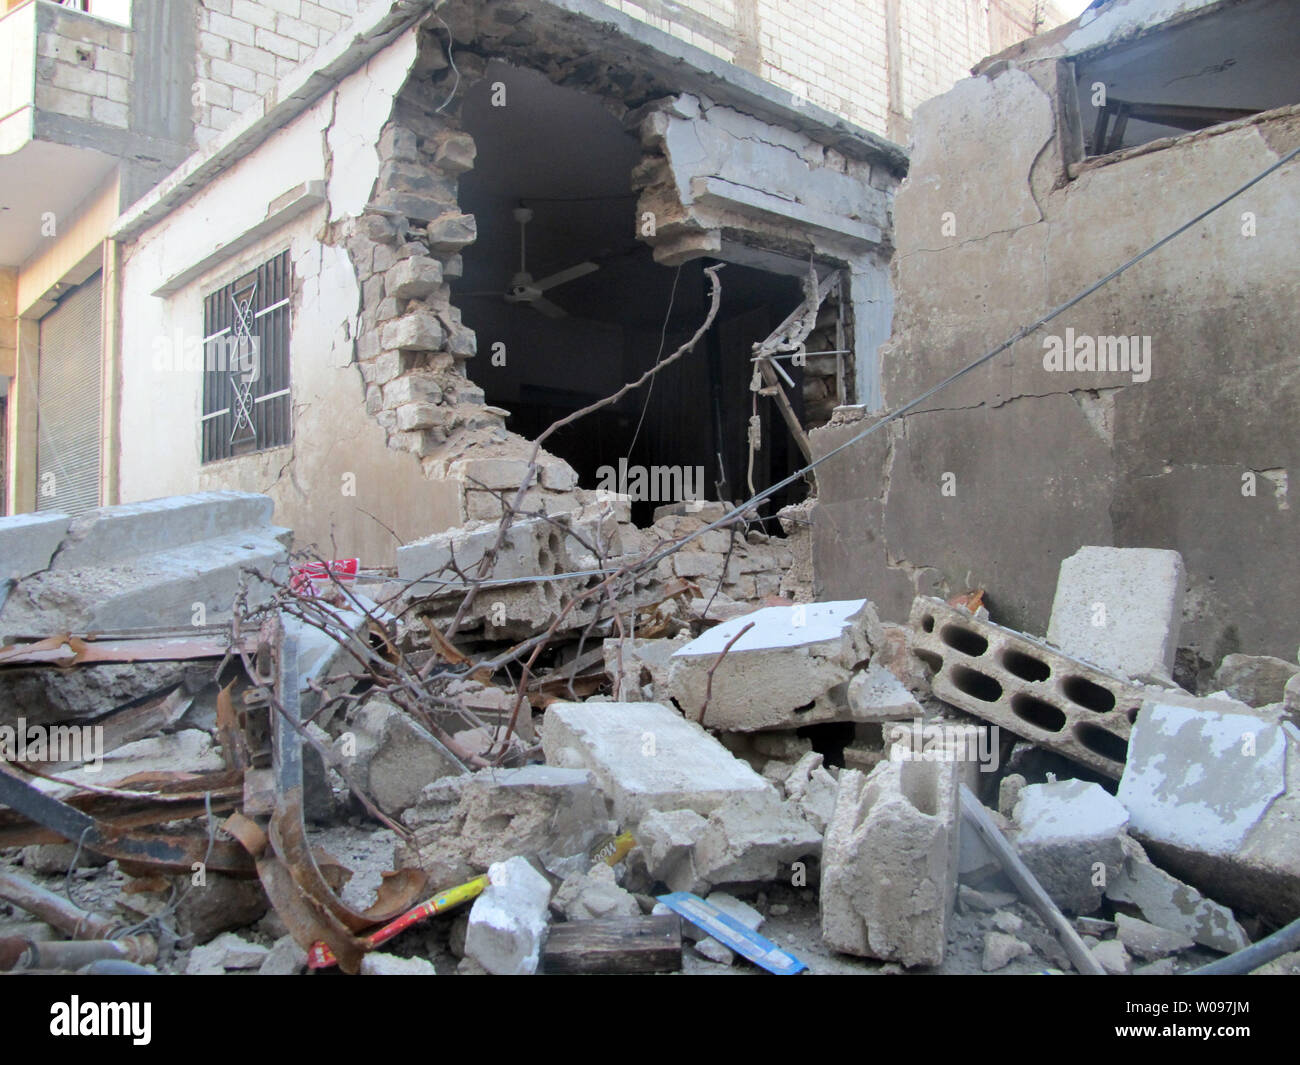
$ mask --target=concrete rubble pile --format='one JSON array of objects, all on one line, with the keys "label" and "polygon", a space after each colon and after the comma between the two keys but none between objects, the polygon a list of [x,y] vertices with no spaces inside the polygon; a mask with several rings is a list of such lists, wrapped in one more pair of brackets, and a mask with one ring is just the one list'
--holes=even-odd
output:
[{"label": "concrete rubble pile", "polygon": [[[66,515],[0,519],[0,743],[0,968],[38,970],[114,965],[175,973],[292,975],[329,968],[367,975],[780,971],[1181,973],[1238,952],[1300,917],[1300,667],[1274,657],[1226,655],[1209,693],[1174,684],[1184,567],[1176,552],[1086,546],[1064,562],[1045,640],[994,624],[978,591],[950,601],[918,596],[907,625],[882,622],[869,599],[816,602],[789,582],[799,545],[739,524],[710,530],[627,578],[613,611],[600,582],[727,515],[727,504],[675,504],[638,529],[626,498],[578,490],[567,466],[546,456],[538,493],[550,493],[545,511],[503,523],[493,515],[400,547],[394,573],[294,551],[263,496],[218,492]],[[523,473],[476,460],[474,491],[507,491]]]}]

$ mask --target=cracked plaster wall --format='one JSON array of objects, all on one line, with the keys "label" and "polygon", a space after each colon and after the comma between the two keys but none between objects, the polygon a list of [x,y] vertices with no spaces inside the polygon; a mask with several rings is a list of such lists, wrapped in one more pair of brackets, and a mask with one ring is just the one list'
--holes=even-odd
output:
[{"label": "cracked plaster wall", "polygon": [[[566,14],[540,4],[529,19],[506,5],[453,5],[442,10],[457,41],[455,72],[449,68],[441,23],[409,31],[130,246],[125,265],[122,499],[133,500],[215,486],[266,492],[276,501],[276,520],[332,553],[361,554],[369,564],[390,562],[396,543],[387,525],[404,541],[466,521],[499,516],[500,469],[515,469],[531,445],[505,429],[506,412],[488,406],[463,370],[477,345],[451,301],[449,280],[459,275],[461,250],[477,236],[474,220],[458,210],[457,178],[474,164],[475,147],[457,120],[463,92],[498,54],[541,70],[554,81],[596,93],[618,117],[634,122],[633,106],[665,98],[665,75],[618,61],[619,44],[600,60],[567,32]],[[295,270],[291,367],[295,441],[287,447],[199,466],[199,429],[201,375],[157,369],[158,345],[202,336],[202,297],[288,247]],[[852,265],[854,317],[861,338],[887,333],[888,303],[881,252],[872,241],[833,230],[858,222],[874,236],[886,232],[896,161],[886,153],[884,165],[851,156],[865,147],[833,130],[810,134],[777,127],[726,107],[717,118],[734,142],[716,176],[741,175],[755,144],[782,159],[773,179],[789,205],[812,199],[830,230],[812,246]],[[297,185],[324,181],[327,201],[161,299],[151,294],[161,279],[175,276],[264,220],[270,203]],[[574,508],[575,475],[567,465],[543,453],[542,481],[524,503],[554,513]],[[727,220],[759,243],[790,234],[768,211]]]},{"label": "cracked plaster wall", "polygon": [[[1293,163],[1045,328],[821,469],[814,552],[820,597],[870,596],[886,618],[903,619],[913,594],[951,595],[982,586],[997,621],[1037,633],[1045,632],[1059,563],[1084,543],[1178,549],[1188,565],[1189,595],[1181,642],[1211,664],[1233,651],[1293,657],[1300,634],[1293,605],[1300,594],[1300,570],[1294,564],[1295,510],[1287,504],[1285,474],[1300,462],[1300,440],[1290,430],[1300,397],[1300,366],[1293,355],[1300,268],[1294,255],[1300,204]],[[1056,64],[1023,59],[962,83],[917,111],[911,173],[895,200],[894,333],[882,352],[885,406],[899,406],[1071,296],[1253,176],[1300,142],[1300,118],[1287,112],[1236,128],[1188,135],[1162,150],[1115,160],[1067,180],[1056,128]],[[1043,368],[1043,335],[1062,335],[1068,326],[1079,335],[1152,337],[1152,374],[1141,384],[1122,372],[1049,372]],[[812,437],[815,452],[823,454],[867,425],[846,411]],[[1256,471],[1255,495],[1243,495],[1244,476]],[[1255,236],[1242,234],[1245,211],[1255,216]]]},{"label": "cracked plaster wall", "polygon": [[[123,269],[123,343],[121,496],[124,502],[218,488],[264,492],[274,499],[276,523],[295,529],[298,543],[329,549],[331,541],[374,564],[392,559],[396,544],[386,524],[406,541],[459,521],[459,502],[452,486],[427,481],[415,457],[391,451],[383,428],[366,413],[364,384],[352,360],[361,298],[356,271],[329,218],[345,219],[363,206],[380,168],[374,144],[417,53],[412,30],[129,247]],[[294,271],[291,351],[294,439],[287,447],[200,465],[201,376],[193,367],[176,369],[173,354],[203,335],[203,296],[288,248]],[[328,180],[326,201],[162,299],[151,294],[158,285],[264,220],[268,203],[299,184]]]}]

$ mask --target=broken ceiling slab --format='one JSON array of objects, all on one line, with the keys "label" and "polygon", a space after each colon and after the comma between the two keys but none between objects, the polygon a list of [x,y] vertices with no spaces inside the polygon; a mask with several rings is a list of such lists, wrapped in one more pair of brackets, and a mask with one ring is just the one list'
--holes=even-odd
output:
[{"label": "broken ceiling slab", "polygon": [[771,786],[745,763],[734,757],[705,731],[663,704],[643,702],[591,702],[583,703],[555,703],[547,708],[543,724],[543,748],[549,765],[591,770],[613,804],[615,816],[626,827],[631,827],[650,811],[691,810],[706,815],[736,795],[771,793]]},{"label": "broken ceiling slab", "polygon": [[702,713],[708,727],[741,732],[777,728],[794,728],[821,722],[854,720],[855,716],[847,697],[847,687],[854,670],[866,662],[883,638],[874,608],[866,599],[767,607],[718,625],[674,653],[670,673],[670,692],[689,718],[699,721]]},{"label": "broken ceiling slab", "polygon": [[1046,639],[1067,654],[1122,676],[1170,684],[1181,621],[1186,577],[1181,554],[1170,550],[1084,546],[1062,561]]},{"label": "broken ceiling slab", "polygon": [[[1024,786],[1013,814],[1018,827],[1014,840],[1018,853],[1058,907],[1070,914],[1091,914],[1101,906],[1103,885],[1118,875],[1123,858],[1121,839],[1130,818],[1123,805],[1097,784],[1077,779]],[[1104,877],[1098,875],[1097,862],[1105,867]]]},{"label": "broken ceiling slab", "polygon": [[1151,862],[1140,844],[1128,837],[1122,840],[1125,853],[1125,860],[1118,875],[1108,881],[1104,892],[1109,900],[1136,907],[1148,922],[1171,931],[1185,933],[1197,943],[1225,953],[1233,953],[1250,945],[1249,937],[1237,922],[1231,910],[1208,898]]},{"label": "broken ceiling slab", "polygon": [[849,685],[847,695],[850,706],[854,712],[855,721],[894,721],[920,719],[923,715],[922,707],[898,678],[884,666],[872,663],[867,669],[855,674]]},{"label": "broken ceiling slab", "polygon": [[67,533],[71,519],[67,514],[48,512],[0,517],[0,580],[19,579],[49,568],[52,559]]},{"label": "broken ceiling slab", "polygon": [[[14,588],[0,613],[0,629],[7,633],[104,632],[163,627],[189,628],[195,624],[196,607],[201,606],[205,625],[229,617],[245,569],[267,574],[284,561],[291,531],[271,524],[272,500],[260,494],[225,491],[172,497],[96,509],[72,519],[65,539],[51,560],[49,569],[23,580]],[[256,602],[263,589],[253,582],[250,597]]]},{"label": "broken ceiling slab", "polygon": [[1288,722],[1278,725],[1251,713],[1226,713],[1204,707],[1171,705],[1154,698],[1144,704],[1134,726],[1129,755],[1117,796],[1131,814],[1131,830],[1166,869],[1225,902],[1258,913],[1279,924],[1300,917],[1300,731]]}]

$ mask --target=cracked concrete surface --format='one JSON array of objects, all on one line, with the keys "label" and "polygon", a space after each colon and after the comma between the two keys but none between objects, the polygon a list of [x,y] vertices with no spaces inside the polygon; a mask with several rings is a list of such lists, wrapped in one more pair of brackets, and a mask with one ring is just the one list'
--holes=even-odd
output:
[{"label": "cracked concrete surface", "polygon": [[[1300,396],[1287,311],[1300,278],[1284,224],[1246,239],[1231,208],[1210,219],[882,432],[820,468],[821,496],[813,517],[818,593],[829,598],[869,595],[887,620],[901,619],[915,582],[925,581],[951,594],[983,586],[999,621],[1027,631],[1044,631],[1059,562],[1084,543],[1173,548],[1186,559],[1190,592],[1182,642],[1207,661],[1245,647],[1291,659],[1300,635],[1292,608],[1300,582],[1285,545],[1296,538],[1286,492],[1290,471],[1300,460],[1300,443],[1283,431]],[[881,350],[885,408],[901,405],[1066,300],[1250,178],[1300,141],[1300,130],[1290,113],[1172,140],[1163,148],[1091,165],[1070,179],[1060,145],[1054,67],[1028,56],[965,82],[917,110],[912,172],[896,198],[895,317],[893,335]],[[1044,337],[1150,336],[1151,379],[1110,371],[1053,371],[1044,362]],[[1281,172],[1255,186],[1241,204],[1259,217],[1292,218],[1298,212],[1295,185]],[[815,454],[824,454],[865,426],[836,420],[811,434]]]}]

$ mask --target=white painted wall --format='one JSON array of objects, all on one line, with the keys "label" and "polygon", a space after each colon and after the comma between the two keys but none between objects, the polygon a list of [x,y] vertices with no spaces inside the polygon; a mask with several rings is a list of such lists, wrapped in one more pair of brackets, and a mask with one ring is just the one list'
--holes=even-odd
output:
[{"label": "white painted wall", "polygon": [[[391,563],[396,543],[379,522],[390,526],[406,541],[459,521],[455,488],[426,481],[415,456],[389,450],[384,431],[364,409],[364,386],[352,359],[361,296],[347,251],[321,242],[328,220],[359,214],[369,196],[380,165],[373,146],[415,56],[414,32],[401,38],[127,248],[123,268],[121,452],[120,489],[123,503],[204,489],[229,488],[266,492],[276,501],[276,522],[295,528],[299,544],[316,543],[325,554],[361,556],[368,565]],[[293,264],[296,297],[291,309],[291,379],[295,442],[286,447],[201,465],[202,375],[172,354],[202,340],[204,296],[286,248]],[[328,180],[328,201],[242,250],[166,297],[152,295],[162,282],[201,261],[266,218],[268,203],[301,183]]]}]

